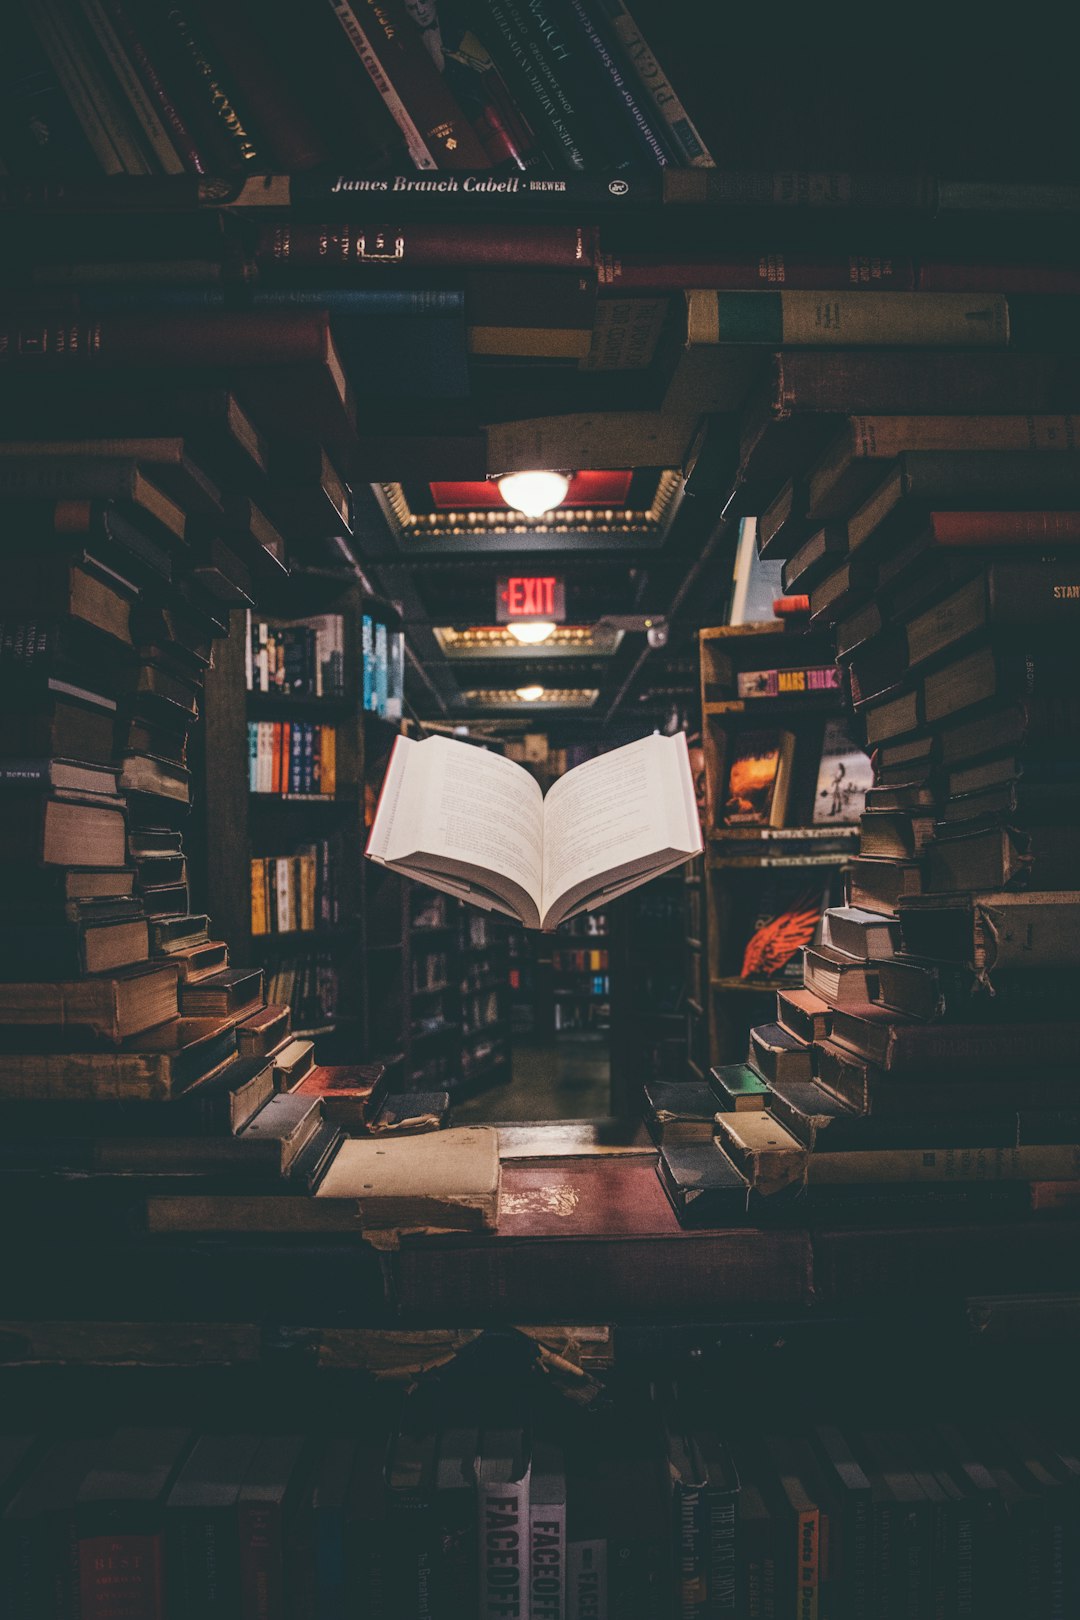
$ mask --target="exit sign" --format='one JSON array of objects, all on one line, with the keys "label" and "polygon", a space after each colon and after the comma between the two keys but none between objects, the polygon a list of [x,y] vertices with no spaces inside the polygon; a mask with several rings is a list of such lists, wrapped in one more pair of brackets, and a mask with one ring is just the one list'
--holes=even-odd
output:
[{"label": "exit sign", "polygon": [[497,580],[496,597],[496,623],[524,620],[549,620],[559,624],[565,621],[565,582],[561,577],[546,576],[516,576],[502,577]]}]

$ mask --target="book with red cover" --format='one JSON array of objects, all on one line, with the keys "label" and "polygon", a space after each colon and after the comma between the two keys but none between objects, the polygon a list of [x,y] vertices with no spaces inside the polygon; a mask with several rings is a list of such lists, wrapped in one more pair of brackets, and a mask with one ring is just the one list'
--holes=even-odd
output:
[{"label": "book with red cover", "polygon": [[807,1234],[793,1229],[764,1231],[745,1228],[682,1230],[657,1178],[654,1152],[630,1155],[603,1155],[544,1162],[507,1162],[503,1167],[498,1223],[495,1235],[407,1240],[389,1259],[392,1291],[403,1316],[441,1323],[471,1323],[478,1319],[610,1320],[623,1313],[713,1309],[718,1298],[737,1305],[808,1299],[810,1250]]},{"label": "book with red cover", "polygon": [[926,517],[926,531],[932,543],[937,545],[963,547],[1080,544],[1080,511],[1068,510],[978,511],[932,511]]},{"label": "book with red cover", "polygon": [[350,269],[365,265],[400,268],[419,267],[477,269],[505,266],[513,268],[590,270],[595,261],[597,234],[596,228],[561,224],[517,226],[509,230],[498,224],[478,223],[379,224],[376,217],[370,221],[325,223],[287,222],[261,227],[255,235],[254,258],[265,269],[280,267]]},{"label": "book with red cover", "polygon": [[189,1450],[191,1437],[184,1429],[126,1429],[115,1430],[77,1491],[75,1513],[81,1620],[165,1620],[163,1521],[165,1499]]},{"label": "book with red cover", "polygon": [[483,170],[490,166],[487,153],[425,47],[419,33],[402,0],[331,0],[331,5],[351,48],[363,65],[403,135],[412,160],[420,170]]},{"label": "book with red cover", "polygon": [[597,264],[600,292],[680,293],[688,288],[745,290],[914,290],[915,270],[910,258],[853,254],[833,259],[812,260],[774,252],[740,258],[682,259],[601,253]]}]

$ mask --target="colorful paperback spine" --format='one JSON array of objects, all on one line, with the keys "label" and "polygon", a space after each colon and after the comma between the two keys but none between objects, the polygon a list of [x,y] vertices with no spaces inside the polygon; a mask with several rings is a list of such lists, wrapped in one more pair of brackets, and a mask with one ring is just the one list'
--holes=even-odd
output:
[{"label": "colorful paperback spine", "polygon": [[737,678],[737,694],[739,698],[762,698],[837,691],[841,689],[841,671],[836,665],[788,669],[739,672]]},{"label": "colorful paperback spine", "polygon": [[374,629],[374,683],[373,708],[379,716],[385,718],[387,714],[388,686],[388,638],[387,626],[381,622],[376,622]]},{"label": "colorful paperback spine", "polygon": [[362,706],[365,712],[372,711],[374,704],[374,620],[370,614],[363,614],[361,625],[362,675]]}]

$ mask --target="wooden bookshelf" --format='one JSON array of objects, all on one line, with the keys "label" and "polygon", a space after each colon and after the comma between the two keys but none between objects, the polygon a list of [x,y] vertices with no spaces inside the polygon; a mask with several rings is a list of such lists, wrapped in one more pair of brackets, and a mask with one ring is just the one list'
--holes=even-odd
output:
[{"label": "wooden bookshelf", "polygon": [[[693,999],[705,1008],[708,1033],[707,1062],[694,1057],[693,1075],[713,1064],[743,1060],[750,1027],[769,1018],[775,988],[786,979],[743,970],[743,951],[759,917],[797,891],[807,905],[838,897],[840,873],[858,846],[858,826],[815,823],[812,816],[826,721],[843,713],[841,689],[792,691],[778,696],[738,696],[740,675],[753,671],[792,671],[830,667],[833,663],[829,638],[779,621],[764,623],[702,628],[699,637],[705,788],[706,850],[701,864],[706,932],[704,958]],[[726,825],[724,817],[728,765],[740,735],[759,730],[790,730],[795,737],[784,825]]]}]

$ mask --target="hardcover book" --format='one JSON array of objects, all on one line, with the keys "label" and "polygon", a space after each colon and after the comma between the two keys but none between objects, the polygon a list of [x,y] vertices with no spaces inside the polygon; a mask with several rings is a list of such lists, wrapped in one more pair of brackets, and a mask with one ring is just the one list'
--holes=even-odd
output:
[{"label": "hardcover book", "polygon": [[433,735],[420,744],[400,736],[396,740],[366,851],[369,859],[482,907],[515,917],[525,926],[550,932],[563,921],[678,866],[702,850],[702,841],[684,733],[668,738],[657,734],[590,760],[563,775],[544,797],[535,779],[521,766],[484,750]]}]

